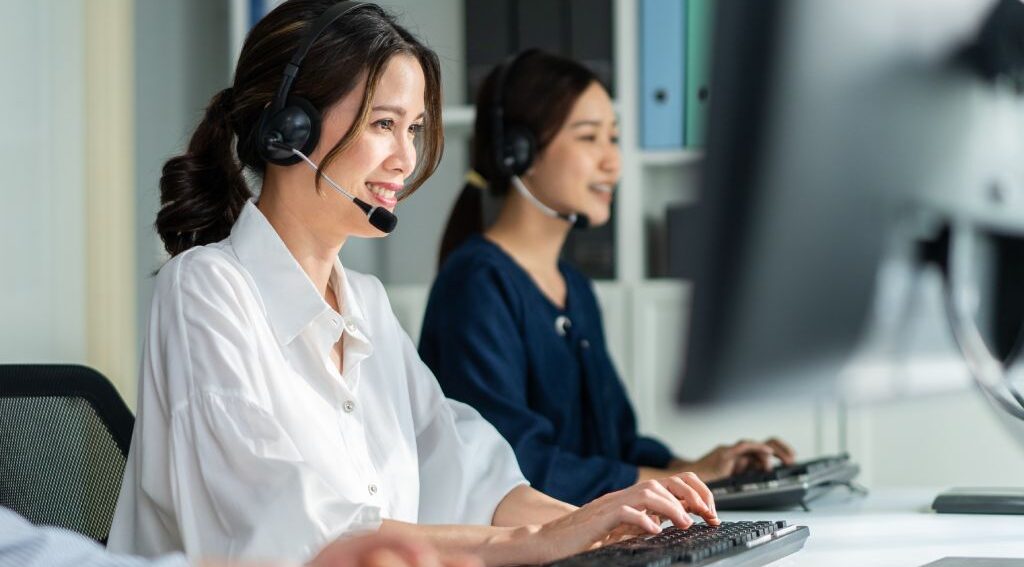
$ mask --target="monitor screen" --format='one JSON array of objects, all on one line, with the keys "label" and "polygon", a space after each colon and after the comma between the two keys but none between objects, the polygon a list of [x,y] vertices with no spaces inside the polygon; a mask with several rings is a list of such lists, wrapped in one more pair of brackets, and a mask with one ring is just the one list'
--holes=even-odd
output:
[{"label": "monitor screen", "polygon": [[[836,393],[838,379],[871,330],[879,300],[882,265],[904,262],[908,275],[925,269],[919,243],[934,240],[950,226],[974,226],[986,234],[1015,236],[1024,232],[1024,99],[1015,88],[986,78],[961,58],[965,47],[975,42],[996,9],[1024,10],[1019,0],[871,0],[848,2],[841,0],[719,0],[716,22],[709,132],[704,178],[692,226],[669,246],[694,288],[678,399],[685,403],[756,398],[767,395],[816,395]],[[992,259],[1015,249],[1010,237],[991,254],[972,253],[980,272],[1005,283],[1008,271]],[[1021,321],[995,318],[985,328],[997,330],[1004,358],[1012,350]]]}]

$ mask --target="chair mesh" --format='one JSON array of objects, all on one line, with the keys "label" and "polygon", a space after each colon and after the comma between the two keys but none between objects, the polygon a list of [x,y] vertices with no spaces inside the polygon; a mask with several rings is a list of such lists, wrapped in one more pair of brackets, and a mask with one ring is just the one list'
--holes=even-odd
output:
[{"label": "chair mesh", "polygon": [[76,531],[102,542],[106,541],[117,500],[126,459],[110,431],[91,404],[82,398],[53,396],[0,397],[0,504],[19,513],[35,524],[58,526]]}]

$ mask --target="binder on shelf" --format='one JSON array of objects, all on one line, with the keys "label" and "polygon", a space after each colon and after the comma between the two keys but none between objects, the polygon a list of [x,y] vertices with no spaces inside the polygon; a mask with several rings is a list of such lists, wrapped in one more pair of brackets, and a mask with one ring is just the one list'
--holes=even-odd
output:
[{"label": "binder on shelf", "polygon": [[249,13],[248,24],[249,30],[269,11],[266,6],[266,0],[249,0],[248,3]]},{"label": "binder on shelf", "polygon": [[467,101],[471,104],[476,102],[476,93],[483,80],[493,67],[501,62],[516,50],[516,39],[513,32],[517,19],[515,3],[511,0],[465,0],[465,49],[467,92]]},{"label": "binder on shelf", "polygon": [[284,0],[234,0],[237,2],[239,1],[248,8],[248,29],[250,29],[262,18],[271,11],[284,2]]},{"label": "binder on shelf", "polygon": [[612,97],[616,96],[614,76],[612,39],[613,35],[612,8],[611,0],[569,0],[570,18],[570,55],[593,71],[607,88]]},{"label": "binder on shelf", "polygon": [[596,73],[614,95],[613,85],[614,81],[612,40],[612,0],[464,0],[466,24],[467,101],[475,101],[477,89],[490,70],[513,54],[531,48],[536,48],[578,60]]},{"label": "binder on shelf", "polygon": [[687,56],[686,67],[687,73],[686,84],[686,147],[704,147],[706,140],[706,122],[711,94],[710,75],[713,24],[714,0],[687,0],[687,43],[686,48]]},{"label": "binder on shelf", "polygon": [[568,51],[568,5],[566,0],[517,0],[517,28],[518,34],[515,51],[521,51],[530,48],[538,48],[548,52],[565,55],[569,55]]},{"label": "binder on shelf", "polygon": [[667,270],[664,274],[652,274],[653,277],[664,276],[677,279],[694,279],[700,268],[698,255],[694,253],[693,243],[696,242],[706,221],[706,210],[698,203],[671,204],[665,210],[665,233],[666,241],[662,247]]},{"label": "binder on shelf", "polygon": [[685,82],[687,17],[686,2],[682,0],[640,0],[640,85],[639,94],[640,134],[641,146],[646,149],[681,149],[684,144],[686,114],[685,110],[686,98]]}]

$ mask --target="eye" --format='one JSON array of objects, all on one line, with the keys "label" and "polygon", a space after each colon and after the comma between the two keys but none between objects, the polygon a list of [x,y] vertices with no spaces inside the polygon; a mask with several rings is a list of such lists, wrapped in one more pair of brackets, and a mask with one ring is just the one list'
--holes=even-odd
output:
[{"label": "eye", "polygon": [[588,142],[596,142],[597,140],[597,136],[593,134],[589,134],[587,135],[583,135],[577,138],[578,140]]},{"label": "eye", "polygon": [[424,125],[421,123],[415,123],[410,125],[409,130],[410,134],[414,136],[419,136],[424,130]]},{"label": "eye", "polygon": [[610,140],[612,144],[617,145],[618,145],[620,141],[620,137],[617,134],[612,136]]},{"label": "eye", "polygon": [[381,119],[374,122],[373,125],[386,131],[392,131],[394,124],[394,120],[389,118],[384,118],[386,119]]}]

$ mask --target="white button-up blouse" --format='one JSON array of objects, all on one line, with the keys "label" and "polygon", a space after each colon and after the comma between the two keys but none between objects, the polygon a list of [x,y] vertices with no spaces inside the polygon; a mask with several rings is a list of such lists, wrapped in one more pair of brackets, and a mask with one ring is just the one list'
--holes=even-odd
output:
[{"label": "white button-up blouse", "polygon": [[[142,365],[137,419],[124,480],[109,540],[111,550],[149,555],[182,550],[191,558],[205,557],[307,560],[326,542],[343,533],[376,529],[383,518],[412,522],[489,524],[500,500],[524,480],[509,444],[473,408],[446,398],[392,312],[380,281],[371,276],[345,271],[337,261],[331,279],[342,312],[335,312],[323,299],[262,213],[249,201],[225,241],[188,250],[170,261],[159,271]],[[330,359],[331,348],[344,336],[342,372]]]}]

